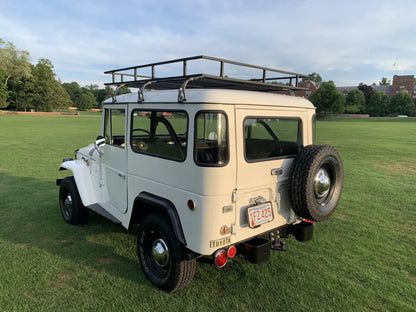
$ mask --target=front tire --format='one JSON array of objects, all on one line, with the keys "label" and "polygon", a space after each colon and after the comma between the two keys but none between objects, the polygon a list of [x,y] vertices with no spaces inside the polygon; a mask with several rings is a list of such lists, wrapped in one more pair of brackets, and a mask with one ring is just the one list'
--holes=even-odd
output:
[{"label": "front tire", "polygon": [[138,256],[145,274],[149,281],[161,289],[169,293],[176,291],[186,286],[193,278],[196,266],[196,259],[187,260],[185,256],[183,247],[177,241],[170,223],[166,219],[160,215],[150,215],[144,219],[139,228],[137,247]]},{"label": "front tire", "polygon": [[60,208],[63,218],[67,223],[75,225],[85,224],[88,220],[89,211],[82,203],[75,181],[73,177],[65,177],[61,182],[59,192],[59,196]]}]

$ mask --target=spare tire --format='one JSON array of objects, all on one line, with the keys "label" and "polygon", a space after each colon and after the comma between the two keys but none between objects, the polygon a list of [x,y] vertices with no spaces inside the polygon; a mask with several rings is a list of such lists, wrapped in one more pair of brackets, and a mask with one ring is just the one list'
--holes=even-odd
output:
[{"label": "spare tire", "polygon": [[341,196],[343,184],[343,167],[341,157],[335,148],[327,145],[309,145],[302,149],[295,158],[291,170],[289,185],[289,197],[292,208],[298,216],[309,220],[318,221],[325,221],[331,216],[338,204]]}]

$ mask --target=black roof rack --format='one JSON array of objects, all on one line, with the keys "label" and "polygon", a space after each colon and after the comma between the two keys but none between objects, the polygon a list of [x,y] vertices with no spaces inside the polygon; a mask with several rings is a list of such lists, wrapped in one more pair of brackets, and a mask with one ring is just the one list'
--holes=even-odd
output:
[{"label": "black roof rack", "polygon": [[[306,90],[298,86],[299,79],[306,76],[301,74],[270,68],[201,55],[196,56],[153,63],[106,71],[105,74],[112,74],[112,82],[104,84],[120,87],[123,86],[134,88],[139,88],[139,101],[143,101],[143,91],[148,85],[150,89],[179,89],[179,94],[178,101],[185,101],[185,88],[209,88],[232,89],[258,91],[268,92],[273,91],[283,91]],[[220,66],[218,75],[205,73],[188,74],[188,67],[189,61],[204,60],[215,62]],[[182,75],[175,76],[161,77],[156,76],[156,69],[162,69],[162,65],[168,65],[171,64],[177,64],[181,65]],[[250,70],[252,75],[255,71],[258,77],[246,79],[231,77],[231,73],[225,74],[225,65],[238,68],[240,77],[242,72]],[[151,71],[148,75],[139,74],[139,70],[144,71]],[[272,73],[275,77],[269,77]]]}]

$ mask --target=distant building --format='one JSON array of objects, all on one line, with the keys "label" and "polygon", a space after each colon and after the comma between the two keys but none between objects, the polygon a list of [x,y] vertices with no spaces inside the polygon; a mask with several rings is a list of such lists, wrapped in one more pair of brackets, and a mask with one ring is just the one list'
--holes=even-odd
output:
[{"label": "distant building", "polygon": [[[412,95],[415,102],[416,98],[416,91],[414,81],[414,75],[394,75],[392,85],[369,85],[377,92],[385,92],[390,98],[400,91],[406,92]],[[342,87],[337,87],[338,90],[346,96],[349,92],[353,90],[358,88],[358,86],[346,86]]]},{"label": "distant building", "polygon": [[308,90],[304,90],[294,91],[294,95],[302,97],[307,98],[319,88],[319,84],[313,81],[300,81],[298,84],[299,87],[307,89]]},{"label": "distant building", "polygon": [[[412,95],[413,101],[415,105],[416,110],[416,88],[415,84],[414,75],[393,75],[393,81],[392,85],[374,85],[376,84],[370,86],[377,92],[384,92],[391,98],[396,94],[401,91],[406,92]],[[336,87],[345,96],[351,91],[358,88],[358,86],[347,86],[343,87]]]},{"label": "distant building", "polygon": [[404,75],[400,76],[398,75],[394,75],[393,80],[391,95],[389,96],[392,96],[401,91],[407,92],[407,93],[411,94],[414,99],[415,99],[415,94],[414,75]]}]

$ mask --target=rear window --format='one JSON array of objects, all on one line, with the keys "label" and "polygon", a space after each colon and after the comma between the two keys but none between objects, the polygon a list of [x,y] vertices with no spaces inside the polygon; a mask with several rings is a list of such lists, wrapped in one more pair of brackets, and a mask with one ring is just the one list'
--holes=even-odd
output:
[{"label": "rear window", "polygon": [[201,166],[225,166],[228,162],[229,158],[228,143],[228,125],[227,118],[224,112],[206,111],[198,112],[195,121],[195,127],[196,131],[195,136],[195,145],[194,158],[196,163]]},{"label": "rear window", "polygon": [[300,119],[296,118],[261,117],[260,117],[249,117],[244,120],[244,126],[245,154],[246,160],[250,162],[274,159],[296,155],[302,146],[302,124]]}]

